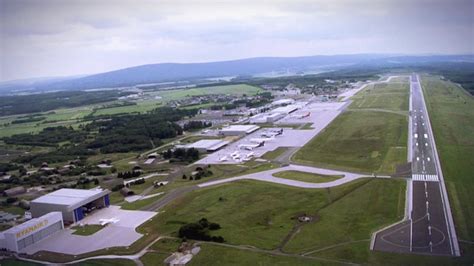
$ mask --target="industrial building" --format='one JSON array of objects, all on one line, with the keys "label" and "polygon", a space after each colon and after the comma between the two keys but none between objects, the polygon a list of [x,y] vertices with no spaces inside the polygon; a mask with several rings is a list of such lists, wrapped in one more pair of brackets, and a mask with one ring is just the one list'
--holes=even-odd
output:
[{"label": "industrial building", "polygon": [[18,225],[0,233],[0,249],[5,249],[10,251],[19,252],[23,249],[46,238],[51,235],[63,229],[64,228],[62,216],[61,212],[51,212],[40,217],[28,221],[22,224]]},{"label": "industrial building", "polygon": [[286,116],[285,115],[284,113],[262,113],[253,116],[249,119],[250,123],[273,123]]},{"label": "industrial building", "polygon": [[289,114],[299,109],[300,107],[300,106],[296,104],[291,104],[293,105],[288,105],[283,107],[279,107],[274,109],[269,112],[273,113],[278,113]]},{"label": "industrial building", "polygon": [[295,103],[295,100],[290,98],[291,99],[283,99],[277,100],[272,102],[272,106],[281,106],[293,104]]},{"label": "industrial building", "polygon": [[259,129],[261,127],[254,125],[231,125],[220,130],[219,132],[221,135],[228,136],[242,136],[248,134],[249,134]]},{"label": "industrial building", "polygon": [[205,140],[200,140],[196,142],[190,144],[184,145],[177,145],[177,148],[183,148],[188,149],[193,148],[199,151],[200,152],[212,152],[216,151],[230,143],[230,141],[223,140],[219,139],[203,139]]},{"label": "industrial building", "polygon": [[80,189],[61,189],[40,197],[32,201],[31,200],[30,209],[33,218],[39,217],[48,213],[58,211],[62,213],[62,216],[65,223],[74,223],[81,220],[90,212],[94,210],[109,206],[110,204],[109,197],[110,191],[106,189],[102,189],[97,189],[86,190]]}]

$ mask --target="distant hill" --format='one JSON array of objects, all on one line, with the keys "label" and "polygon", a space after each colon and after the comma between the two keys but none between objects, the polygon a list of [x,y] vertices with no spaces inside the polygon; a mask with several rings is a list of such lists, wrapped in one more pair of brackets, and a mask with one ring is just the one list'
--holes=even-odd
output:
[{"label": "distant hill", "polygon": [[141,84],[168,82],[184,80],[193,80],[229,76],[249,76],[276,71],[289,71],[293,72],[322,69],[340,68],[344,66],[351,66],[360,64],[365,65],[407,64],[419,62],[450,62],[465,61],[474,62],[474,55],[424,56],[401,56],[366,54],[357,54],[355,55],[311,56],[299,57],[266,57],[217,62],[199,63],[165,63],[144,65],[81,77],[55,80],[43,80],[36,82],[17,84],[13,82],[0,84],[0,92],[8,92],[21,90],[40,91],[67,90],[80,90],[129,86]]}]

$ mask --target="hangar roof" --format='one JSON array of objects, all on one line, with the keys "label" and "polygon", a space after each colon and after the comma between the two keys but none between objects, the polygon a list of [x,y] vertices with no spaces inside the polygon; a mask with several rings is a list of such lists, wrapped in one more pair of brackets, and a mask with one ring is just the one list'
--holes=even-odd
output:
[{"label": "hangar roof", "polygon": [[40,197],[32,201],[32,203],[40,203],[61,205],[65,205],[69,206],[78,204],[88,200],[89,199],[94,200],[106,194],[110,193],[110,191],[101,189],[94,189],[90,190],[80,189],[73,189],[63,188]]}]

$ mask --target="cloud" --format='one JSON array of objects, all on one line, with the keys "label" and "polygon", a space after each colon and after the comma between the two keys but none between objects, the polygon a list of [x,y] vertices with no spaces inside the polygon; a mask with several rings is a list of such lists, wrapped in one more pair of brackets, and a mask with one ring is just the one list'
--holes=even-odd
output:
[{"label": "cloud", "polygon": [[474,9],[472,0],[445,1],[441,0],[377,0],[339,0],[253,1],[247,0],[215,1],[195,0],[154,1],[110,0],[103,1],[83,0],[60,1],[56,0],[0,0],[0,23],[1,51],[0,80],[39,76],[70,75],[101,72],[141,64],[164,62],[194,62],[233,59],[260,56],[290,56],[349,53],[474,53],[473,28]]}]

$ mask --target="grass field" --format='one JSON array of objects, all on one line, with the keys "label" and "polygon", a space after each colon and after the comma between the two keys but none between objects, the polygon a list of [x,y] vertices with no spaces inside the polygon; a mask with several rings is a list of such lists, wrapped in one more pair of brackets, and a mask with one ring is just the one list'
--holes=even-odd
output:
[{"label": "grass field", "polygon": [[330,182],[341,178],[344,176],[337,176],[321,175],[317,174],[298,171],[288,170],[290,171],[285,171],[274,173],[273,176],[283,178],[289,179],[306,182],[317,183],[321,183]]},{"label": "grass field", "polygon": [[[333,199],[332,203],[318,210],[319,221],[305,225],[301,229],[288,243],[283,250],[291,252],[306,252],[337,244],[370,239],[372,232],[378,229],[402,219],[404,214],[405,182],[401,180],[389,180],[371,179],[370,181],[354,188],[351,192],[337,199]],[[353,253],[368,251],[368,247],[369,241],[362,246],[363,250],[352,249]]]},{"label": "grass field", "polygon": [[320,265],[321,261],[309,258],[293,257],[278,255],[267,254],[263,253],[232,248],[203,243],[201,246],[201,250],[199,254],[192,259],[188,265],[247,265],[251,266],[256,265]]},{"label": "grass field", "polygon": [[[296,153],[293,159],[300,163],[367,173],[373,173],[390,174],[395,165],[406,162],[407,130],[407,121],[406,117],[396,114],[380,112],[355,112],[347,111],[338,117],[324,130]],[[392,151],[395,147],[397,152]]]},{"label": "grass field", "polygon": [[161,101],[166,102],[172,100],[178,100],[186,97],[193,96],[197,96],[213,94],[234,95],[244,95],[242,94],[250,95],[254,95],[262,91],[261,89],[256,87],[244,84],[237,85],[213,86],[187,89],[167,90],[159,91],[158,95],[162,97]]},{"label": "grass field", "polygon": [[442,81],[436,77],[423,76],[422,79],[422,84],[438,151],[445,181],[447,187],[456,227],[459,238],[470,241],[474,241],[474,223],[472,222],[474,218],[474,192],[474,180],[473,176],[474,170],[474,99],[464,91],[452,83]]},{"label": "grass field", "polygon": [[265,152],[267,153],[263,154],[264,155],[260,157],[263,159],[269,160],[273,160],[275,159],[279,156],[286,152],[289,149],[286,147],[279,147],[275,149],[276,150]]},{"label": "grass field", "polygon": [[409,88],[408,83],[378,83],[371,85],[352,97],[353,101],[348,110],[335,119],[331,124],[294,155],[293,159],[299,163],[366,173],[389,174],[395,173],[396,165],[406,163],[408,120],[406,114],[408,110]]},{"label": "grass field", "polygon": [[397,83],[391,82],[389,83],[378,83],[374,85],[370,85],[356,95],[352,97],[353,102],[350,107],[350,109],[380,109],[398,111],[408,111],[409,95],[409,83]]},{"label": "grass field", "polygon": [[73,234],[77,235],[86,236],[92,235],[104,228],[103,226],[94,224],[86,224],[88,225],[80,226],[75,226],[71,228],[75,230],[76,230]]},{"label": "grass field", "polygon": [[[175,235],[181,225],[205,217],[211,221],[219,223],[222,227],[217,233],[223,236],[227,243],[254,246],[265,249],[273,249],[279,246],[281,242],[296,224],[295,217],[303,213],[319,215],[319,210],[323,210],[336,203],[340,199],[351,196],[349,201],[360,201],[359,206],[364,206],[356,213],[360,216],[352,222],[353,228],[374,229],[386,223],[392,217],[398,217],[398,204],[403,204],[403,198],[400,203],[399,196],[405,197],[399,190],[403,188],[404,182],[395,181],[362,179],[358,181],[330,189],[310,190],[252,181],[242,181],[199,190],[175,201],[166,207],[160,218],[154,222],[156,229],[163,233]],[[370,206],[370,202],[364,200],[367,196],[378,197],[376,202],[384,203]],[[347,209],[338,210],[340,217],[346,221],[353,217],[342,215]],[[386,218],[382,218],[387,213],[392,213]],[[364,212],[365,209],[371,209],[371,212]],[[366,187],[366,189],[356,189]]]}]

